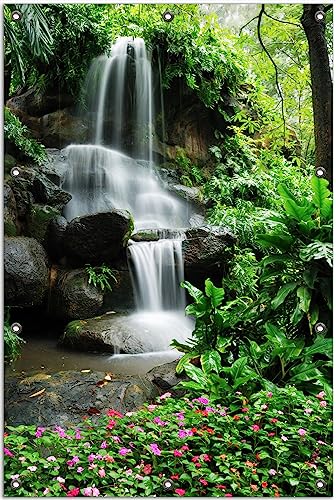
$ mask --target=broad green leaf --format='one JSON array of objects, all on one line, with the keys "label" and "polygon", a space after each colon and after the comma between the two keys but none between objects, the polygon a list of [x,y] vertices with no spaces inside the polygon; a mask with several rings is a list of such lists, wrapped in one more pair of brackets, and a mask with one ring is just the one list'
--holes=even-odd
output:
[{"label": "broad green leaf", "polygon": [[223,337],[218,337],[217,339],[216,348],[219,352],[223,353],[226,351],[227,347],[231,345],[232,339],[230,336],[229,338]]},{"label": "broad green leaf", "polygon": [[299,301],[294,311],[291,316],[290,320],[293,325],[294,326],[295,326],[300,322],[304,315],[304,311],[300,308],[300,304]]},{"label": "broad green leaf", "polygon": [[273,341],[274,340],[281,345],[283,345],[283,343],[287,341],[287,338],[283,331],[278,328],[274,325],[268,322],[265,324],[265,328],[267,332],[267,338],[268,338]]},{"label": "broad green leaf", "polygon": [[331,338],[324,338],[320,336],[317,336],[315,342],[310,346],[305,348],[303,352],[304,356],[310,357],[316,354],[323,354],[327,356],[331,359],[332,358],[333,350],[333,343]]},{"label": "broad green leaf", "polygon": [[191,364],[186,364],[184,368],[186,373],[191,379],[199,384],[204,388],[208,387],[207,386],[207,380],[205,375],[201,369]]},{"label": "broad green leaf", "polygon": [[297,287],[297,283],[288,283],[281,287],[276,296],[271,302],[271,304],[273,309],[277,309],[285,300],[288,295],[292,291]]},{"label": "broad green leaf", "polygon": [[256,239],[261,245],[267,248],[275,247],[286,252],[294,242],[293,237],[285,234],[280,235],[273,233],[267,234],[257,234]]},{"label": "broad green leaf", "polygon": [[317,269],[310,269],[303,272],[303,278],[308,287],[312,289],[314,288],[314,284],[317,276]]},{"label": "broad green leaf", "polygon": [[201,356],[201,363],[203,371],[208,374],[209,373],[213,371],[214,371],[218,374],[220,371],[222,367],[220,354],[215,350],[210,350],[212,351],[207,351],[203,354]]},{"label": "broad green leaf", "polygon": [[324,376],[322,374],[317,368],[313,367],[310,363],[309,365],[305,363],[299,363],[301,364],[291,369],[290,372],[291,377],[290,381],[291,383],[302,382],[313,380],[318,380]]},{"label": "broad green leaf", "polygon": [[234,384],[236,380],[243,375],[245,367],[246,367],[248,359],[245,355],[236,360],[232,365],[233,366],[223,369],[223,371],[224,371],[232,376],[232,377]]},{"label": "broad green leaf", "polygon": [[189,282],[187,281],[185,281],[181,283],[181,287],[186,289],[191,297],[197,302],[199,302],[204,295],[203,292],[194,286]]},{"label": "broad green leaf", "polygon": [[185,366],[192,358],[196,357],[196,354],[193,352],[187,352],[181,357],[176,367],[176,373],[180,374],[181,373],[183,372]]},{"label": "broad green leaf", "polygon": [[178,383],[176,387],[182,387],[188,389],[193,389],[198,391],[202,391],[204,390],[204,386],[203,385],[193,381],[182,381]]},{"label": "broad green leaf", "polygon": [[312,326],[315,325],[318,320],[319,316],[319,308],[317,304],[314,304],[311,309],[310,312],[310,314],[309,321]]},{"label": "broad green leaf", "polygon": [[278,187],[278,191],[282,199],[289,199],[293,201],[296,201],[296,198],[287,187],[287,186],[283,184],[279,184]]},{"label": "broad green leaf", "polygon": [[261,266],[265,267],[271,264],[276,263],[284,264],[289,261],[291,261],[293,257],[288,255],[282,254],[284,255],[277,255],[265,257],[261,262]]},{"label": "broad green leaf", "polygon": [[299,222],[304,221],[308,221],[312,218],[311,217],[315,211],[314,207],[309,202],[305,202],[305,204],[301,206],[294,201],[289,199],[285,199],[283,202],[286,212],[296,220]]},{"label": "broad green leaf", "polygon": [[328,187],[329,184],[327,180],[313,175],[312,184],[314,195],[312,201],[316,207],[320,210],[321,214],[328,220],[332,217],[332,206],[331,193]]},{"label": "broad green leaf", "polygon": [[332,243],[328,243],[317,241],[309,244],[304,248],[300,252],[300,257],[305,261],[310,261],[314,259],[316,260],[325,259],[331,268],[332,267],[333,257],[333,247]]},{"label": "broad green leaf", "polygon": [[207,296],[211,299],[211,303],[214,308],[219,306],[222,302],[224,298],[224,289],[215,287],[209,278],[205,280],[205,292]]},{"label": "broad green leaf", "polygon": [[306,313],[308,313],[310,305],[312,294],[312,293],[310,289],[306,287],[299,287],[297,290],[297,296],[299,299],[299,305],[300,309]]}]

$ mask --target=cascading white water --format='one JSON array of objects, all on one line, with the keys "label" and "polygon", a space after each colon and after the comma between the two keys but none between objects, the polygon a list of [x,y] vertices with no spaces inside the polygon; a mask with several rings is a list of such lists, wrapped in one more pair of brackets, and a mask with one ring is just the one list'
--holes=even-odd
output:
[{"label": "cascading white water", "polygon": [[[67,146],[66,151],[68,168],[63,187],[72,194],[72,199],[65,208],[65,217],[70,220],[77,216],[117,209],[128,209],[134,217],[135,229],[176,228],[188,226],[189,210],[187,202],[168,192],[164,187],[153,163],[153,131],[154,105],[151,62],[142,39],[121,37],[115,42],[108,57],[102,56],[94,60],[88,73],[84,93],[88,121],[91,126],[91,144]],[[154,350],[168,349],[172,339],[184,340],[190,333],[191,323],[184,315],[185,300],[184,291],[179,285],[183,278],[182,235],[178,233],[171,239],[166,239],[163,232],[160,240],[153,242],[131,242],[129,246],[129,260],[137,308],[137,312],[129,318],[130,323],[138,324],[146,334],[158,339]],[[161,108],[163,103],[162,89],[160,89]]]}]

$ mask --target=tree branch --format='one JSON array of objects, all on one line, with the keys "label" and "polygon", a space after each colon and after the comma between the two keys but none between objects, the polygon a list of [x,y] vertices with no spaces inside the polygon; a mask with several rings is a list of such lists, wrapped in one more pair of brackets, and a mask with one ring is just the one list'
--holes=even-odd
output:
[{"label": "tree branch", "polygon": [[240,36],[242,32],[242,30],[246,27],[252,22],[259,17],[258,16],[257,14],[256,16],[251,19],[250,21],[240,28],[239,35]]},{"label": "tree branch", "polygon": [[299,24],[287,21],[282,21],[284,20],[277,19],[270,15],[264,10],[264,14],[269,18],[275,21],[280,23],[292,25],[301,28],[299,29],[303,29],[301,25]]},{"label": "tree branch", "polygon": [[272,64],[274,68],[275,72],[275,79],[276,85],[281,102],[281,110],[283,122],[284,138],[284,144],[285,146],[286,130],[286,126],[284,108],[284,100],[279,81],[278,69],[276,64],[274,60],[265,45],[262,39],[261,34],[261,27],[262,17],[265,12],[265,4],[262,4],[261,9],[258,15],[257,32],[259,42]]}]

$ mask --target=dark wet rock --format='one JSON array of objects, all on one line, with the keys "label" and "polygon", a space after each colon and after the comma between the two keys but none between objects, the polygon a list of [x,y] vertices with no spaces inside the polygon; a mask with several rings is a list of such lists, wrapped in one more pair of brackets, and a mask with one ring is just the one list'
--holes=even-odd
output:
[{"label": "dark wet rock", "polygon": [[47,291],[48,283],[48,271],[46,254],[42,246],[34,238],[20,237],[5,237],[4,253],[5,267],[4,274],[5,304],[9,306],[33,306],[40,305],[43,301]]},{"label": "dark wet rock", "polygon": [[151,229],[147,230],[143,230],[139,231],[131,236],[131,240],[135,242],[152,241],[158,241],[160,238],[158,231]]},{"label": "dark wet rock", "polygon": [[178,185],[170,185],[168,189],[172,191],[176,194],[187,200],[197,204],[202,204],[202,197],[200,189],[196,187],[191,187],[185,186],[181,184],[176,184]]},{"label": "dark wet rock", "polygon": [[66,230],[65,243],[66,256],[80,264],[95,264],[108,263],[119,258],[133,230],[133,220],[131,214],[125,210],[112,210],[111,212],[100,213],[74,218],[68,225]]},{"label": "dark wet rock", "polygon": [[78,350],[85,351],[109,352],[111,353],[120,352],[128,354],[137,354],[150,350],[143,339],[141,339],[141,332],[135,327],[130,326],[125,320],[125,316],[121,314],[115,314],[107,313],[107,314],[93,318],[75,321],[70,322],[66,327],[64,335],[60,341],[61,344]]},{"label": "dark wet rock", "polygon": [[17,210],[15,197],[13,192],[11,188],[8,184],[4,184],[4,227],[5,235],[10,236],[16,236],[18,231],[17,226]]},{"label": "dark wet rock", "polygon": [[81,143],[85,142],[87,134],[87,128],[83,121],[77,116],[75,114],[71,108],[66,108],[44,115],[41,120],[41,124],[38,131],[39,138],[44,145],[49,148],[63,148],[72,143]]},{"label": "dark wet rock", "polygon": [[38,91],[34,86],[25,92],[19,95],[13,97],[7,101],[7,106],[14,112],[19,112],[26,113],[31,116],[37,117],[41,117],[47,113],[51,113],[65,107],[75,104],[73,96],[69,94],[61,93],[57,91],[53,92],[49,91],[42,93]]},{"label": "dark wet rock", "polygon": [[118,312],[124,312],[134,310],[135,306],[132,282],[128,268],[125,270],[115,270],[113,271],[116,281],[115,283],[112,279],[111,283],[112,291],[106,291],[104,295],[104,303],[102,309],[103,312],[111,311],[112,310]]},{"label": "dark wet rock", "polygon": [[62,215],[58,215],[51,220],[48,226],[46,237],[46,243],[48,254],[53,259],[57,261],[63,257],[65,253],[65,238],[66,230],[68,223],[66,219]]},{"label": "dark wet rock", "polygon": [[88,275],[85,269],[68,270],[64,270],[53,267],[51,271],[51,286],[48,301],[48,314],[52,317],[59,319],[69,320],[85,318],[97,315],[100,311],[103,301],[104,296],[103,292],[92,284],[88,284]]},{"label": "dark wet rock", "polygon": [[61,210],[72,198],[71,194],[65,191],[58,187],[55,183],[50,180],[44,175],[38,174],[34,179],[32,188],[32,192],[36,201],[39,203],[44,203],[58,208]]},{"label": "dark wet rock", "polygon": [[176,367],[178,363],[178,360],[172,362],[164,364],[160,366],[155,367],[149,371],[145,376],[158,387],[162,391],[168,391],[175,395],[181,396],[185,391],[181,388],[176,387],[178,383],[182,381],[189,380],[187,376],[184,372],[181,374],[176,374]]},{"label": "dark wet rock", "polygon": [[[149,402],[159,395],[159,389],[144,376],[112,376],[112,380],[102,386],[96,384],[103,380],[106,374],[102,372],[94,372],[86,373],[71,371],[64,371],[52,374],[40,373],[22,379],[12,376],[7,378],[5,394],[5,420],[7,425],[40,425],[45,427],[59,425],[66,427],[70,427],[83,421],[83,417],[89,415],[91,407],[105,415],[107,411],[112,408],[123,413],[140,408],[145,402]],[[29,396],[43,390],[39,396],[31,398]],[[93,420],[98,416],[93,415]]]},{"label": "dark wet rock", "polygon": [[27,214],[26,233],[30,237],[34,238],[41,243],[45,243],[46,237],[47,232],[50,221],[56,217],[59,213],[57,209],[53,207],[46,205],[42,205],[33,203],[29,206],[29,210]]},{"label": "dark wet rock", "polygon": [[47,156],[47,160],[43,164],[40,169],[52,182],[58,186],[61,186],[62,182],[65,177],[68,166],[68,160],[67,151],[64,149],[50,148],[46,148]]},{"label": "dark wet rock", "polygon": [[233,246],[236,240],[234,236],[225,228],[213,226],[204,226],[187,229],[186,233],[186,240],[183,240],[182,247],[184,258],[185,268],[203,268],[221,263],[228,258],[228,252]]},{"label": "dark wet rock", "polygon": [[4,168],[5,174],[10,174],[11,170],[17,165],[17,161],[13,156],[9,154],[5,154],[4,159]]}]

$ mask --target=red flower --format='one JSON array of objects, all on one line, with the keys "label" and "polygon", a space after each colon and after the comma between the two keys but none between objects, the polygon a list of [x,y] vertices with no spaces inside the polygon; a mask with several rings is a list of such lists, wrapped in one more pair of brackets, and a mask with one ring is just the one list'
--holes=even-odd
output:
[{"label": "red flower", "polygon": [[256,424],[255,424],[251,426],[251,428],[254,432],[258,432],[260,430],[260,426]]},{"label": "red flower", "polygon": [[228,493],[223,496],[227,497],[231,497],[234,496],[230,493]]},{"label": "red flower", "polygon": [[274,423],[278,422],[278,419],[277,418],[274,418],[270,419],[271,424],[272,423]]},{"label": "red flower", "polygon": [[201,468],[201,463],[197,462],[199,463],[195,463],[195,467],[199,468],[200,466]]},{"label": "red flower", "polygon": [[258,486],[254,484],[249,485],[251,486],[252,491],[258,491]]},{"label": "red flower", "polygon": [[116,421],[112,420],[109,420],[109,422],[107,426],[105,427],[108,429],[113,429],[116,424]]},{"label": "red flower", "polygon": [[277,490],[274,494],[275,497],[280,497],[280,494]]},{"label": "red flower", "polygon": [[198,462],[199,456],[195,456],[190,460],[193,462]]},{"label": "red flower", "polygon": [[208,416],[208,411],[204,410],[202,410],[201,414],[204,416]]},{"label": "red flower", "polygon": [[107,413],[108,416],[113,416],[118,418],[122,418],[124,416],[121,413],[113,409],[109,409]]},{"label": "red flower", "polygon": [[273,437],[277,434],[275,432],[271,432],[269,433],[268,434],[269,437]]},{"label": "red flower", "polygon": [[143,472],[146,476],[147,475],[151,474],[152,470],[152,468],[151,464],[145,464],[143,468]]},{"label": "red flower", "polygon": [[257,460],[260,461],[261,459],[261,457],[259,453],[255,453],[257,454],[255,455]]},{"label": "red flower", "polygon": [[208,484],[208,482],[204,479],[200,479],[200,483],[205,486],[209,485]]},{"label": "red flower", "polygon": [[171,479],[174,480],[178,480],[179,478],[179,474],[173,474],[175,475],[171,475]]},{"label": "red flower", "polygon": [[74,497],[78,496],[80,492],[80,488],[76,487],[78,488],[73,488],[73,489],[68,491],[66,495],[66,496],[70,497]]},{"label": "red flower", "polygon": [[211,461],[211,457],[207,454],[204,454],[203,457],[202,457],[205,462],[209,462]]},{"label": "red flower", "polygon": [[249,409],[245,407],[244,408],[243,407],[241,411],[245,413],[249,411]]},{"label": "red flower", "polygon": [[238,415],[234,415],[233,418],[233,420],[237,420],[236,421],[240,420],[240,416]]},{"label": "red flower", "polygon": [[226,486],[224,485],[216,485],[216,488],[223,490],[227,489],[226,488]]},{"label": "red flower", "polygon": [[194,427],[190,430],[194,433],[197,433],[198,432],[197,428]]},{"label": "red flower", "polygon": [[211,428],[206,428],[205,430],[210,434],[214,434],[215,432],[215,430]]},{"label": "red flower", "polygon": [[183,489],[179,489],[179,488],[175,490],[175,493],[180,496],[184,496],[186,492],[187,491]]},{"label": "red flower", "polygon": [[267,488],[268,484],[265,480],[264,482],[262,482],[261,486],[262,484],[262,488]]}]

